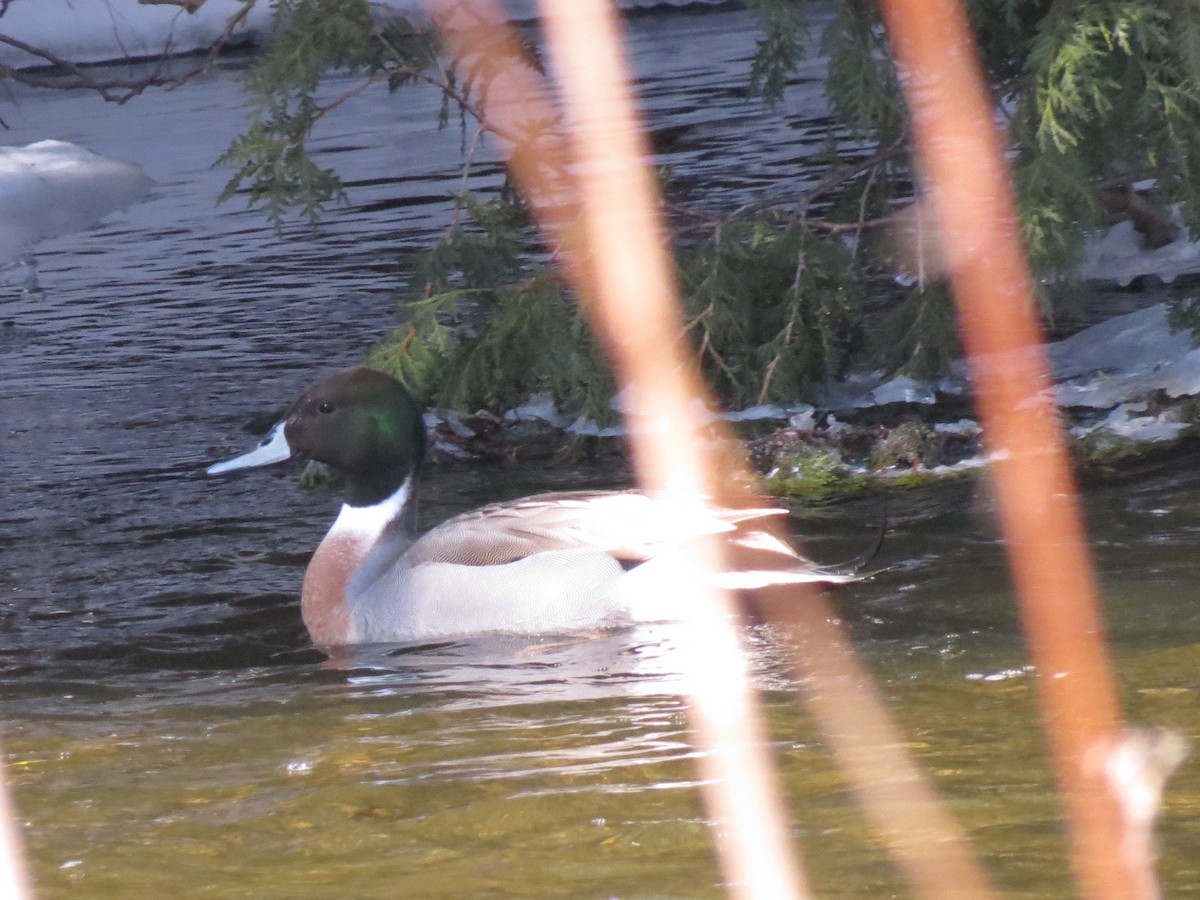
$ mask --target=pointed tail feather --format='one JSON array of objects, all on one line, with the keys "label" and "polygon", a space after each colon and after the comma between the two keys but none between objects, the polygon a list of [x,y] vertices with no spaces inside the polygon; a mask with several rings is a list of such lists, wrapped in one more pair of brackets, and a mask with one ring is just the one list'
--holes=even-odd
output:
[{"label": "pointed tail feather", "polygon": [[883,569],[864,571],[880,550],[887,532],[888,523],[886,512],[879,531],[870,549],[846,563],[832,566],[820,565],[802,557],[787,543],[775,535],[761,530],[741,530],[729,540],[735,551],[736,564],[731,570],[718,574],[718,583],[730,590],[751,590],[776,585],[808,583],[843,584],[866,580]]}]

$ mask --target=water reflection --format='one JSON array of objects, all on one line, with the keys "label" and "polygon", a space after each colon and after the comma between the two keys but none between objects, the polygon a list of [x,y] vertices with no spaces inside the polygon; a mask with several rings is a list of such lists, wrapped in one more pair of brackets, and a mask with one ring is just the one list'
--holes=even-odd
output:
[{"label": "water reflection", "polygon": [[[680,657],[683,627],[674,623],[657,623],[593,633],[550,636],[485,635],[470,640],[406,647],[381,645],[339,648],[326,665],[347,671],[349,684],[379,696],[391,692],[407,695],[428,693],[455,698],[446,709],[470,709],[536,702],[563,703],[650,696],[681,696],[686,692]],[[772,644],[766,629],[747,629],[746,636],[760,664],[759,679],[764,686],[777,682],[781,672],[765,649]]]}]

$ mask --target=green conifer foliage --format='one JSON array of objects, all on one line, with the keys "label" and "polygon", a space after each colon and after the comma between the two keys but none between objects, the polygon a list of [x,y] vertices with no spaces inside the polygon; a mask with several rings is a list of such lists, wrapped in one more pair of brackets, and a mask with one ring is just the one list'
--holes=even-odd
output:
[{"label": "green conifer foliage", "polygon": [[390,17],[380,25],[374,21],[367,0],[275,0],[271,29],[262,51],[244,79],[248,110],[246,132],[229,147],[217,163],[235,170],[219,200],[226,200],[245,189],[250,206],[261,206],[278,228],[289,210],[297,209],[314,223],[326,203],[345,200],[338,174],[315,165],[304,148],[308,135],[324,115],[346,97],[319,103],[316,96],[324,77],[331,72],[363,73],[366,84],[383,79],[392,91],[423,77],[437,65],[440,46],[433,28],[417,26],[404,17]]},{"label": "green conifer foliage", "polygon": [[837,237],[821,234],[797,224],[782,223],[777,215],[767,215],[722,226],[710,240],[679,252],[681,280],[691,334],[702,364],[719,394],[736,406],[767,402],[794,402],[843,363],[854,330],[863,287],[853,273],[850,251]]},{"label": "green conifer foliage", "polygon": [[[908,149],[907,111],[875,1],[840,0],[818,35],[811,33],[810,5],[800,0],[749,0],[763,30],[747,80],[768,102],[783,98],[798,61],[817,51],[827,60],[826,96],[837,126],[817,158],[829,175],[802,195],[768,196],[677,236],[675,243],[690,337],[703,367],[726,402],[799,401],[852,361],[930,376],[943,372],[956,349],[952,312],[944,286],[931,275],[906,295],[892,286],[894,234],[920,183]],[[1168,211],[1175,206],[1196,235],[1200,212],[1200,10],[1187,0],[967,0],[1013,170],[1023,230],[1034,266],[1041,275],[1070,272],[1086,232],[1136,204],[1144,220],[1170,231]],[[550,257],[525,219],[520,198],[507,186],[499,197],[459,197],[456,224],[411,270],[402,304],[405,321],[371,356],[435,402],[470,407],[511,405],[532,391],[548,392],[564,405],[603,418],[612,384],[577,307],[549,266]],[[306,137],[338,99],[318,101],[326,74],[349,71],[394,90],[419,79],[443,90],[442,126],[456,117],[465,139],[481,126],[488,72],[461,72],[442,54],[434,31],[395,15],[379,18],[365,0],[278,0],[271,38],[246,79],[250,115],[246,131],[221,160],[235,171],[225,195],[241,189],[278,222],[293,208],[313,219],[342,193],[336,173],[314,165],[305,152]],[[1200,334],[1200,305],[1188,304],[1176,317]],[[532,42],[527,64],[540,65]]]}]

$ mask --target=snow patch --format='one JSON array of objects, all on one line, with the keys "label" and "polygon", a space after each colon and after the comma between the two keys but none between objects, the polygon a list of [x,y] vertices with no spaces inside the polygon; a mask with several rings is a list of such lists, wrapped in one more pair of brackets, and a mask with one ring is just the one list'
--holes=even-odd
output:
[{"label": "snow patch", "polygon": [[1193,348],[1191,336],[1185,332],[1172,332],[1167,322],[1167,306],[1160,304],[1107,320],[1049,347],[1052,370],[1056,382],[1055,397],[1060,406],[1106,409],[1160,390],[1173,399],[1200,394],[1200,349]]},{"label": "snow patch", "polygon": [[0,263],[11,263],[30,251],[37,242],[87,228],[111,213],[144,198],[154,186],[154,182],[140,166],[100,156],[82,147],[63,141],[45,140],[22,147],[0,147]]},{"label": "snow patch", "polygon": [[[89,63],[128,58],[151,58],[170,53],[187,53],[209,47],[224,32],[228,19],[244,8],[241,0],[208,0],[192,14],[178,6],[165,4],[146,5],[133,0],[87,0],[37,0],[10,4],[3,17],[3,30],[8,36],[77,63]],[[247,39],[265,30],[270,20],[270,5],[261,1],[254,6],[235,32],[235,37]],[[18,68],[46,65],[46,59],[3,44],[0,48],[0,62]]]},{"label": "snow patch", "polygon": [[1147,402],[1137,403],[1123,403],[1112,410],[1104,420],[1089,426],[1079,426],[1070,430],[1074,436],[1082,437],[1102,432],[1121,438],[1144,442],[1157,442],[1175,440],[1190,425],[1172,418],[1173,410],[1144,415],[1150,406]]},{"label": "snow patch", "polygon": [[1190,240],[1177,209],[1172,209],[1171,221],[1179,228],[1179,233],[1172,242],[1156,249],[1144,249],[1142,235],[1135,230],[1132,222],[1128,220],[1117,223],[1088,239],[1083,247],[1083,257],[1076,274],[1083,280],[1113,282],[1122,287],[1126,287],[1139,277],[1154,276],[1169,284],[1181,275],[1200,273],[1200,242]]},{"label": "snow patch", "polygon": [[932,387],[925,383],[919,382],[906,375],[897,375],[886,382],[871,390],[857,400],[854,405],[859,408],[872,407],[895,403],[931,405],[936,403],[936,396]]},{"label": "snow patch", "polygon": [[933,427],[935,432],[971,437],[976,436],[982,433],[982,429],[978,422],[966,418],[953,422],[942,422],[936,423]]}]

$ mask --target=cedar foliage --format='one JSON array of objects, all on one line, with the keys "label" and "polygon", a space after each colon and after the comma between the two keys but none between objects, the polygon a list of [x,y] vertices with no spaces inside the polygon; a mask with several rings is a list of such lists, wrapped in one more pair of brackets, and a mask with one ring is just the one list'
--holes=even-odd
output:
[{"label": "cedar foliage", "polygon": [[[905,295],[889,289],[891,244],[886,237],[900,207],[913,196],[916,178],[907,144],[907,115],[877,5],[871,0],[841,0],[820,34],[812,34],[802,0],[749,0],[763,33],[747,75],[749,87],[769,104],[785,95],[798,62],[817,49],[827,61],[826,96],[836,127],[822,152],[829,176],[803,196],[769,197],[676,237],[676,253],[691,338],[703,368],[727,402],[800,401],[855,357],[926,378],[942,373],[955,351],[955,328],[944,285],[920,283]],[[968,8],[1010,150],[1024,236],[1036,271],[1047,276],[1070,271],[1086,233],[1104,222],[1100,192],[1128,192],[1134,183],[1153,184],[1142,199],[1162,215],[1175,206],[1194,235],[1200,230],[1200,12],[1185,0],[968,0]],[[613,385],[578,310],[548,265],[517,196],[508,185],[496,197],[458,197],[456,223],[412,270],[402,300],[404,323],[372,353],[372,361],[395,372],[421,396],[449,406],[502,408],[534,392],[547,392],[565,406],[603,419]],[[221,160],[235,171],[224,196],[242,189],[278,223],[292,209],[315,220],[325,205],[343,198],[336,173],[315,166],[304,150],[307,136],[337,99],[320,103],[317,92],[328,72],[349,71],[394,91],[415,80],[435,84],[443,91],[442,126],[455,118],[464,135],[481,126],[487,73],[461,72],[442,54],[434,31],[396,15],[378,19],[365,0],[277,0],[272,35],[246,79],[249,117],[246,131]],[[1176,321],[1200,333],[1200,303],[1177,310]],[[888,309],[867,300],[882,292],[896,295]],[[539,65],[532,41],[528,64]]]}]

